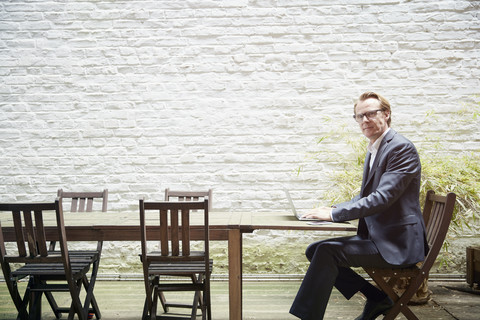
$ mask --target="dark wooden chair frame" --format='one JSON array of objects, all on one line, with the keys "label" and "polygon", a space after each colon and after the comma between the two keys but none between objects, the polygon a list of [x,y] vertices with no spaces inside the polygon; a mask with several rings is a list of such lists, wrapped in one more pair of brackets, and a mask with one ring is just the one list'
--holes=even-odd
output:
[{"label": "dark wooden chair frame", "polygon": [[[17,319],[41,319],[41,298],[43,293],[47,296],[53,292],[69,292],[72,300],[71,306],[65,311],[69,313],[68,319],[73,319],[76,313],[80,320],[87,320],[90,303],[94,298],[93,290],[95,279],[89,281],[86,276],[92,264],[90,259],[71,259],[72,251],[68,250],[61,199],[57,199],[53,203],[32,203],[0,204],[0,211],[8,211],[12,213],[16,238],[16,249],[6,250],[0,223],[0,256],[3,273],[9,292],[18,312]],[[56,224],[58,232],[60,251],[54,252],[49,251],[45,235],[44,218],[51,211],[55,212]],[[17,281],[28,277],[28,282],[25,294],[22,299],[18,290]],[[83,306],[80,297],[82,284],[86,291]]]},{"label": "dark wooden chair frame", "polygon": [[[202,201],[205,199],[209,199],[209,211],[211,210],[213,201],[212,200],[213,194],[213,190],[209,189],[205,191],[195,191],[175,190],[171,190],[167,187],[165,190],[165,201]],[[182,308],[192,308],[191,304],[168,302],[163,292],[159,292],[159,298],[163,308],[165,312],[169,312],[169,307]],[[200,297],[199,301],[198,308],[202,307],[201,293],[199,292]],[[194,276],[190,277],[194,283],[196,280]]]},{"label": "dark wooden chair frame", "polygon": [[[408,306],[409,301],[428,277],[430,270],[436,259],[445,239],[453,214],[456,197],[455,193],[448,193],[446,196],[436,195],[433,190],[427,191],[423,214],[426,228],[429,251],[423,262],[411,267],[398,269],[380,268],[364,268],[369,275],[386,294],[395,302],[393,308],[385,315],[384,319],[390,320],[394,319],[401,311],[408,320],[418,319]],[[393,288],[394,280],[400,278],[409,278],[409,282],[405,291],[398,295]]]},{"label": "dark wooden chair frame", "polygon": [[[57,194],[58,198],[62,199],[71,199],[70,204],[70,212],[78,213],[87,212],[93,212],[93,204],[96,199],[102,200],[102,212],[107,212],[108,202],[108,188],[100,192],[64,192],[63,189],[58,189]],[[77,250],[71,253],[71,259],[76,260],[91,259],[93,264],[90,276],[90,281],[95,281],[98,273],[102,249],[103,245],[103,241],[97,241],[97,250]],[[46,296],[48,301],[57,317],[60,318],[62,313],[67,309],[58,306],[53,296],[49,292]],[[100,319],[101,315],[96,299],[93,296],[92,303],[92,308],[88,311],[94,313],[97,319]],[[51,241],[49,251],[55,251],[55,241]]]},{"label": "dark wooden chair frame", "polygon": [[[210,286],[210,277],[213,264],[209,257],[209,233],[208,198],[203,201],[151,202],[139,201],[142,251],[141,258],[143,269],[146,294],[146,298],[142,320],[163,318],[157,315],[157,307],[161,292],[176,291],[195,291],[193,304],[189,305],[191,309],[190,319],[195,319],[199,303],[201,305],[202,319],[211,319]],[[203,251],[192,251],[190,240],[190,217],[194,214],[203,214]],[[149,235],[147,222],[152,222],[152,219],[146,219],[146,211],[156,211],[158,215],[155,223],[160,225],[160,242],[159,250],[148,250]],[[175,282],[171,279],[167,282],[161,281],[160,276],[173,276],[190,277],[194,280],[190,282],[181,281]],[[177,318],[169,314],[168,319]],[[183,319],[186,317],[177,317]]]}]

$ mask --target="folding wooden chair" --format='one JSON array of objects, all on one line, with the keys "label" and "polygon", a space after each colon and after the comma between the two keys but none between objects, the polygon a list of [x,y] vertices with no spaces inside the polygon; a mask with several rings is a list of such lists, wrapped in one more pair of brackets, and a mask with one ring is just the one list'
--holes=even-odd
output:
[{"label": "folding wooden chair", "polygon": [[[383,319],[394,319],[401,311],[407,319],[418,319],[407,305],[410,300],[420,287],[424,281],[428,279],[429,272],[435,261],[442,246],[448,230],[454,209],[456,198],[455,193],[449,193],[445,196],[436,195],[432,190],[427,192],[423,213],[426,228],[429,251],[423,262],[411,267],[398,269],[380,268],[364,268],[365,270],[383,291],[395,302],[393,307],[386,315]],[[393,280],[400,278],[409,278],[409,282],[404,292],[397,294],[391,285],[396,282]]]},{"label": "folding wooden chair", "polygon": [[[71,305],[67,310],[69,314],[68,319],[73,319],[76,313],[80,320],[86,320],[90,304],[93,298],[94,279],[90,281],[86,277],[92,263],[90,259],[71,259],[72,252],[68,250],[61,200],[57,199],[54,203],[34,203],[0,204],[0,211],[8,211],[12,213],[17,246],[7,251],[4,241],[0,222],[0,257],[2,269],[7,286],[18,313],[17,319],[41,319],[41,298],[43,293],[60,292],[69,292],[72,300]],[[48,224],[47,219],[50,223],[54,222],[58,232],[59,252],[49,252],[45,234],[45,225]],[[23,299],[18,290],[17,282],[22,279],[29,278]],[[82,283],[86,290],[83,306],[80,297]],[[54,216],[48,220],[48,216]]]},{"label": "folding wooden chair", "polygon": [[[102,212],[107,212],[108,196],[108,188],[100,192],[64,192],[63,189],[58,189],[57,194],[64,204],[69,204],[66,200],[70,200],[70,212],[78,213],[87,212],[93,212],[94,200],[98,199],[102,201],[98,209],[101,207]],[[98,241],[96,250],[77,250],[70,254],[72,260],[81,259],[79,260],[90,259],[93,263],[89,281],[95,281],[98,273],[99,266],[103,244],[103,241]],[[54,312],[57,318],[61,318],[61,313],[68,309],[66,308],[62,308],[58,306],[52,294],[50,293],[46,293],[46,297]],[[92,309],[89,311],[94,313],[97,319],[100,319],[101,315],[96,299],[93,296],[92,301]],[[55,251],[55,241],[51,241],[49,251]]]},{"label": "folding wooden chair", "polygon": [[[195,319],[199,305],[201,305],[202,319],[211,319],[210,288],[210,278],[213,263],[209,256],[209,235],[208,200],[193,202],[189,201],[171,202],[146,202],[139,200],[142,251],[141,258],[143,268],[146,293],[146,299],[142,319],[161,319],[157,314],[157,306],[160,299],[160,293],[172,291],[195,291],[193,303],[189,305],[191,312],[189,319]],[[198,241],[201,247],[199,251],[192,251],[191,246],[191,226],[190,221],[194,214],[201,217],[202,240]],[[150,250],[152,233],[147,230],[152,223],[156,226],[160,225],[160,247],[155,250]],[[160,276],[175,276],[167,281],[162,280]],[[195,281],[184,281],[178,280],[187,276]],[[175,317],[171,315],[169,319],[179,318],[184,319],[186,317]],[[153,210],[155,219],[150,216]],[[145,216],[150,212],[149,218]]]},{"label": "folding wooden chair", "polygon": [[[205,199],[209,199],[209,212],[212,207],[212,198],[213,190],[211,189],[204,191],[196,191],[174,190],[170,190],[168,187],[165,191],[165,201],[201,201]],[[163,292],[159,292],[159,298],[161,302],[163,308],[165,312],[168,312],[170,307],[183,308],[190,308],[193,306],[189,304],[169,302],[168,303]],[[201,308],[201,303],[202,299],[199,299],[199,303],[198,307]],[[192,277],[192,281],[194,282],[196,278]]]}]

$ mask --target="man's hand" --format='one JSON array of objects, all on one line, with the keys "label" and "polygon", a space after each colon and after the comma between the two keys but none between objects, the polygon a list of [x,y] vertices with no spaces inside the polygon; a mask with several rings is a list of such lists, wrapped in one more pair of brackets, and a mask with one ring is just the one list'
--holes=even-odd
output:
[{"label": "man's hand", "polygon": [[319,207],[313,209],[307,213],[302,216],[304,218],[312,218],[324,221],[332,221],[331,216],[331,212],[332,208],[330,207]]}]

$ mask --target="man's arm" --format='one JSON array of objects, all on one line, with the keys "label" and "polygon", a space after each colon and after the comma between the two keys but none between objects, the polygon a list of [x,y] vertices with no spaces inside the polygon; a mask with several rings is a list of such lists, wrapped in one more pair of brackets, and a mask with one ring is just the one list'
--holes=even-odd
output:
[{"label": "man's arm", "polygon": [[[363,197],[356,200],[340,204],[332,210],[332,215],[333,221],[346,221],[368,216],[383,212],[400,198],[415,177],[419,178],[421,169],[420,162],[417,151],[412,143],[407,140],[404,142],[398,143],[384,155],[383,163],[379,163],[375,173],[378,184],[373,192]],[[381,167],[385,167],[384,172],[379,171]]]}]

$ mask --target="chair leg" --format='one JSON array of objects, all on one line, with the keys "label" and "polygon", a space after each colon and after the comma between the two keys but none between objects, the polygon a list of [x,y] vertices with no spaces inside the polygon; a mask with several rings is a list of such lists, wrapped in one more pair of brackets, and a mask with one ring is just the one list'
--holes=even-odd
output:
[{"label": "chair leg", "polygon": [[62,315],[63,314],[59,311],[58,310],[58,306],[54,298],[52,293],[47,291],[46,293],[45,291],[45,295],[50,306],[55,315],[56,319],[60,319]]},{"label": "chair leg", "polygon": [[[44,293],[47,300],[51,308],[55,315],[56,319],[60,319],[62,315],[62,312],[59,311],[59,308],[54,297],[53,296],[52,292],[48,291],[45,291]],[[46,285],[46,281],[40,281],[42,285]]]},{"label": "chair leg", "polygon": [[378,276],[375,274],[369,274],[372,278],[377,284],[394,302],[393,306],[385,316],[383,320],[394,320],[400,312],[404,314],[408,320],[419,320],[410,309],[407,305],[410,299],[417,290],[420,284],[418,279],[414,280],[410,285],[408,289],[399,297],[393,289],[385,280],[382,276]]},{"label": "chair leg", "polygon": [[[158,277],[156,276],[151,279],[152,280],[145,281],[145,288],[146,294],[143,311],[142,316],[142,320],[149,320],[152,318],[152,314],[153,304],[157,302],[155,298],[153,298],[155,294],[154,291],[155,285],[158,284]],[[155,318],[156,316],[156,310],[154,316]]]},{"label": "chair leg", "polygon": [[[94,312],[97,319],[101,319],[101,313],[94,295],[93,290],[96,280],[100,263],[101,252],[102,250],[103,242],[98,242],[97,247],[97,251],[99,252],[99,256],[97,260],[92,264],[92,270],[90,278],[91,292],[91,304]],[[87,283],[88,285],[88,280],[89,279],[85,278]],[[85,281],[84,284],[85,286]]]},{"label": "chair leg", "polygon": [[42,294],[41,290],[36,292],[32,291],[30,293],[30,298],[29,315],[30,319],[41,319],[41,315],[42,311],[41,308]]},{"label": "chair leg", "polygon": [[95,278],[92,273],[92,275],[90,280],[89,282],[86,276],[82,278],[83,285],[87,293],[85,299],[84,307],[88,313],[90,309],[90,304],[92,307],[92,309],[97,319],[101,319],[101,313],[99,308],[95,297],[93,291],[95,282]]},{"label": "chair leg", "polygon": [[205,295],[205,300],[207,315],[208,320],[210,320],[212,319],[211,304],[211,300],[210,287],[207,283],[207,287],[208,285]]},{"label": "chair leg", "polygon": [[78,279],[75,284],[75,292],[71,292],[71,295],[72,301],[70,309],[68,318],[69,320],[73,320],[74,318],[75,312],[77,315],[79,320],[87,320],[88,316],[87,315],[87,311],[82,306],[82,304],[80,298],[80,294],[82,286],[83,279]]},{"label": "chair leg", "polygon": [[12,277],[8,276],[7,275],[8,279],[5,279],[7,286],[8,289],[13,302],[18,312],[17,319],[27,319],[28,315],[28,314],[26,307],[29,297],[28,289],[29,291],[29,285],[27,285],[26,293],[22,299],[18,290],[17,282],[15,278],[15,280],[7,280],[11,278]]},{"label": "chair leg", "polygon": [[163,292],[161,290],[159,293],[159,298],[163,309],[165,313],[168,313],[169,309],[169,305],[168,307],[165,296]]},{"label": "chair leg", "polygon": [[410,285],[403,293],[395,303],[394,307],[389,312],[384,319],[390,318],[388,319],[394,319],[399,312],[403,313],[408,320],[418,320],[417,316],[412,312],[408,305],[411,298],[417,291],[424,279],[423,277],[415,277],[410,280]]},{"label": "chair leg", "polygon": [[[191,320],[195,320],[196,318],[198,307],[198,306],[200,302],[200,291],[195,291],[194,297],[193,299],[191,315]],[[204,313],[202,310],[202,319],[204,314]]]},{"label": "chair leg", "polygon": [[33,294],[31,291],[31,287],[33,286],[33,277],[30,277],[23,299],[21,299],[20,310],[19,315],[16,319],[23,319],[27,320],[31,318],[30,317],[29,310],[27,310],[27,306],[29,309],[30,307],[31,302],[32,304]]},{"label": "chair leg", "polygon": [[153,299],[150,314],[150,320],[156,320],[157,309],[159,297],[159,291],[157,286],[156,285],[153,289]]},{"label": "chair leg", "polygon": [[[192,282],[197,283],[201,283],[199,282],[203,281],[204,276],[201,274],[199,274],[197,278],[195,275],[192,275]],[[198,291],[199,295],[199,300],[198,307],[203,310],[203,303],[202,292],[200,291]]]},{"label": "chair leg", "polygon": [[[170,303],[168,303],[166,299],[163,291],[159,291],[159,298],[163,309],[165,313],[168,313],[169,311],[169,307],[173,305],[174,307],[175,305]],[[197,282],[196,276],[192,274],[191,278],[193,283]],[[200,298],[198,307],[201,308],[201,304],[202,302],[201,295]],[[186,305],[182,307],[187,307]]]}]

